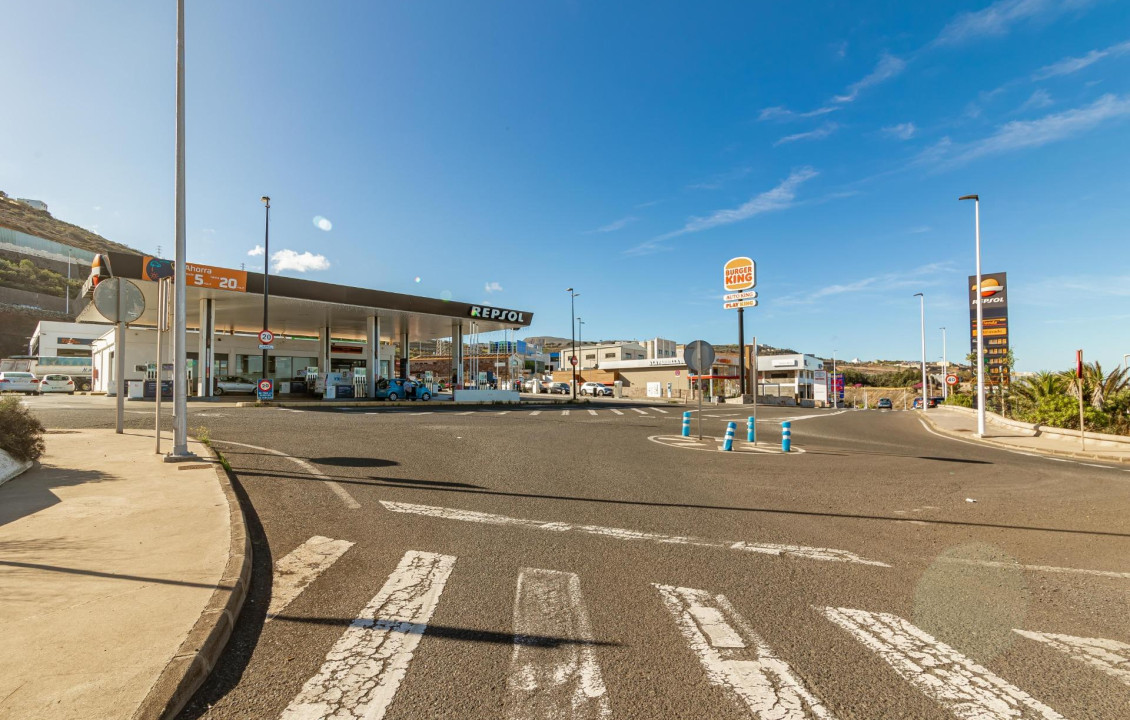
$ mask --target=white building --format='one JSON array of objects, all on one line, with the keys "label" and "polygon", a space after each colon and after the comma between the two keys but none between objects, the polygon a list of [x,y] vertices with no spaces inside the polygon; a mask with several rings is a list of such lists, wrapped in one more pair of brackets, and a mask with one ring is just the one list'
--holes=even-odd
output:
[{"label": "white building", "polygon": [[579,359],[578,369],[598,368],[605,363],[647,359],[647,351],[643,345],[633,342],[618,342],[614,343],[586,345],[577,348]]},{"label": "white building", "polygon": [[758,372],[759,394],[787,398],[792,397],[799,401],[814,400],[813,381],[813,372],[824,369],[824,362],[814,356],[801,354],[758,356]]},{"label": "white building", "polygon": [[656,337],[643,343],[646,354],[646,359],[652,359],[673,358],[677,357],[677,345],[675,341]]}]

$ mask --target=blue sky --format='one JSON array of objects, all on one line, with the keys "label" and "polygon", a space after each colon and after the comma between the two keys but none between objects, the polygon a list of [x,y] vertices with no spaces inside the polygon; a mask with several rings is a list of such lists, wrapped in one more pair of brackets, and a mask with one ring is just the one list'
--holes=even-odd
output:
[{"label": "blue sky", "polygon": [[[986,0],[942,3],[424,2],[418,3],[189,1],[187,25],[188,258],[221,266],[261,268],[262,194],[272,196],[272,249],[289,275],[535,311],[531,334],[569,336],[568,286],[577,288],[585,338],[650,338],[736,342],[736,313],[721,309],[721,266],[735,254],[756,259],[761,306],[747,312],[747,332],[770,344],[841,357],[914,359],[919,355],[918,291],[927,294],[928,357],[941,358],[940,326],[948,326],[951,359],[967,353],[966,276],[973,272],[973,208],[958,195],[980,193],[985,272],[1009,272],[1012,340],[1020,370],[1069,367],[1076,348],[1112,367],[1130,350],[1130,3],[1113,0]],[[5,70],[5,110],[0,113],[0,190],[47,201],[55,215],[142,250],[172,252],[175,2],[45,2],[7,7],[0,64]]]}]

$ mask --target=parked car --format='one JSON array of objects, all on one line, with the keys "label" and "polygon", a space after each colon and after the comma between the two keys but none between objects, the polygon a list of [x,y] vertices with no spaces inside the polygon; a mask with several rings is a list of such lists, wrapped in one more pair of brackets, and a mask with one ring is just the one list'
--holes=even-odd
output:
[{"label": "parked car", "polygon": [[[935,408],[942,402],[942,398],[936,397],[928,398],[928,403],[927,408]],[[913,409],[921,409],[922,405],[922,397],[915,397],[913,403]]]},{"label": "parked car", "polygon": [[39,383],[39,393],[56,393],[60,392],[74,395],[76,385],[74,379],[70,376],[58,374],[48,374],[41,379]]},{"label": "parked car", "polygon": [[375,397],[379,399],[386,399],[392,401],[404,399],[418,399],[424,401],[431,400],[431,395],[426,386],[416,381],[397,378],[383,378],[377,382]]},{"label": "parked car", "polygon": [[15,392],[33,394],[40,394],[40,387],[38,379],[31,372],[0,372],[0,392]]},{"label": "parked car", "polygon": [[551,394],[559,394],[568,395],[571,391],[570,385],[568,383],[560,382],[554,382],[543,385],[544,392]]},{"label": "parked car", "polygon": [[882,398],[878,400],[877,409],[893,409],[893,401],[889,398]]},{"label": "parked car", "polygon": [[603,396],[612,396],[612,389],[600,383],[592,382],[585,382],[579,389],[579,395]]},{"label": "parked car", "polygon": [[250,394],[256,392],[257,381],[237,376],[224,376],[216,378],[214,382],[213,395],[220,396],[226,393],[246,393]]}]

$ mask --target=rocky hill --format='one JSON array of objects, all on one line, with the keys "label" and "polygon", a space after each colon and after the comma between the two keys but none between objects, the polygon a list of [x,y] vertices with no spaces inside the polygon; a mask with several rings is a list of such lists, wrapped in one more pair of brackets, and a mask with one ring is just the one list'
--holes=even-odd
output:
[{"label": "rocky hill", "polygon": [[97,253],[112,251],[140,255],[144,254],[124,245],[109,240],[88,230],[55,218],[47,211],[36,209],[12,199],[4,192],[0,190],[0,226],[63,244]]}]

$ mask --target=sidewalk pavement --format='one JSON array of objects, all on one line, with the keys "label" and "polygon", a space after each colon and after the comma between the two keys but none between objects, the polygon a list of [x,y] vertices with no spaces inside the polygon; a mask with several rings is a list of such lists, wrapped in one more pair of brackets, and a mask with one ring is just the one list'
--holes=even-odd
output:
[{"label": "sidewalk pavement", "polygon": [[241,509],[224,473],[203,445],[189,444],[202,462],[166,463],[154,452],[154,437],[135,431],[118,436],[110,430],[49,431],[46,452],[38,465],[0,488],[0,687],[0,718],[157,718],[178,710],[207,675],[227,640],[246,592],[250,569],[250,554]]},{"label": "sidewalk pavement", "polygon": [[994,422],[991,416],[987,419],[985,436],[981,438],[976,437],[977,421],[975,413],[951,407],[940,406],[923,412],[917,411],[919,416],[937,431],[953,436],[1013,450],[1041,453],[1059,456],[1130,464],[1130,438],[1124,445],[1094,438],[1086,440],[1086,448],[1082,450],[1079,438],[1039,433],[1023,427],[1012,427]]}]

